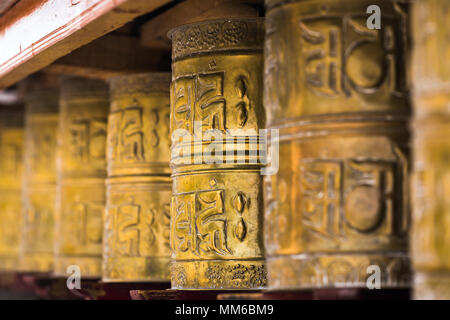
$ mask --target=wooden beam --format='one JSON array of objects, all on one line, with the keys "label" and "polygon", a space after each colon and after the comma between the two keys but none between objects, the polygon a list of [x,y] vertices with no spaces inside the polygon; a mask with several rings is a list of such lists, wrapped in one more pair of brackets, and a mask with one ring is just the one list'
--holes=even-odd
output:
[{"label": "wooden beam", "polygon": [[59,74],[72,75],[106,80],[117,75],[150,71],[170,71],[170,50],[154,50],[141,47],[139,38],[129,36],[108,34],[90,43],[59,59],[49,66],[42,70],[43,72]]},{"label": "wooden beam", "polygon": [[143,46],[151,48],[170,48],[170,41],[167,37],[167,32],[171,29],[182,24],[191,23],[203,20],[227,17],[257,17],[264,4],[263,0],[187,0],[176,5],[147,22],[141,28],[141,42]]},{"label": "wooden beam", "polygon": [[0,0],[0,15],[4,14],[5,12],[17,2],[20,0]]},{"label": "wooden beam", "polygon": [[59,58],[84,45],[120,27],[139,16],[152,11],[172,1],[173,0],[21,0],[4,14],[0,19],[0,88],[6,87],[47,66]]}]

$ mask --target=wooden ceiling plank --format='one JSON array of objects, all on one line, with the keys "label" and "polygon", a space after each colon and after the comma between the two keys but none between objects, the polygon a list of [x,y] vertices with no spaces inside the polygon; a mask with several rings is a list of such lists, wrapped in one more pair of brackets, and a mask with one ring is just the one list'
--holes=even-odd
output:
[{"label": "wooden ceiling plank", "polygon": [[43,72],[59,74],[81,76],[89,78],[102,79],[106,80],[115,76],[128,73],[138,73],[150,71],[170,71],[170,51],[166,50],[155,50],[141,47],[139,38],[129,36],[108,34],[76,50],[68,55],[61,58],[42,70]]},{"label": "wooden ceiling plank", "polygon": [[120,27],[137,17],[153,11],[173,0],[36,0],[22,0],[0,17],[0,70],[0,88],[4,88],[49,65],[57,59],[90,42]]},{"label": "wooden ceiling plank", "polygon": [[170,41],[167,37],[167,33],[170,29],[183,24],[222,17],[251,17],[258,16],[259,11],[255,5],[264,6],[264,0],[210,0],[206,1],[202,0],[187,0],[178,4],[147,22],[141,28],[141,44],[146,47],[153,48],[170,48]]}]

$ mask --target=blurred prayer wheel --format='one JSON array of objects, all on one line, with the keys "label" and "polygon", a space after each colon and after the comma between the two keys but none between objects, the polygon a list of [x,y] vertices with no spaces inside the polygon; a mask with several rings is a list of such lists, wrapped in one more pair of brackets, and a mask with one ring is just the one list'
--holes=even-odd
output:
[{"label": "blurred prayer wheel", "polygon": [[61,88],[59,127],[58,138],[58,154],[57,171],[58,175],[57,190],[57,206],[55,234],[55,275],[65,276],[68,267],[73,265],[79,267],[82,278],[101,278],[103,219],[103,213],[105,204],[106,150],[107,117],[109,108],[108,87],[106,83],[102,81],[71,77],[66,77],[62,83]]},{"label": "blurred prayer wheel", "polygon": [[56,83],[46,83],[41,79],[34,79],[33,87],[29,88],[26,98],[25,129],[23,202],[23,223],[21,241],[21,255],[20,270],[30,272],[49,272],[53,271],[55,197],[56,189],[56,141],[58,114],[58,105],[59,91]]},{"label": "blurred prayer wheel", "polygon": [[170,247],[169,243],[171,186],[169,160],[170,156],[170,102],[169,98],[170,84],[170,73],[150,73],[146,74],[128,75],[113,78],[110,83],[110,110],[108,122],[107,154],[108,164],[107,201],[104,231],[103,282],[123,282],[170,281],[169,265],[170,261]]},{"label": "blurred prayer wheel", "polygon": [[[265,112],[262,104],[263,32],[263,19],[248,18],[207,21],[177,27],[169,33],[173,44],[172,49],[171,119],[172,147],[171,162],[173,183],[171,209],[171,243],[173,252],[171,274],[172,289],[251,289],[264,287],[266,283],[266,272],[262,237],[263,227],[263,195],[261,165],[250,151],[258,148],[259,141],[258,130],[265,128]],[[227,161],[223,161],[225,149]]]},{"label": "blurred prayer wheel", "polygon": [[[298,1],[266,0],[266,20],[264,98],[269,128],[279,129],[279,172],[267,178],[266,190],[265,239],[270,289],[287,289],[333,287],[365,287],[368,278],[376,272],[375,279],[379,276],[381,288],[408,286],[410,272],[407,248],[409,210],[408,205],[409,140],[408,123],[410,112],[406,83],[407,45],[407,3],[400,1],[361,0],[312,0]],[[368,29],[366,9],[375,3],[381,10],[381,29]]]},{"label": "blurred prayer wheel", "polygon": [[412,25],[414,41],[413,62],[413,92],[415,109],[414,132],[414,174],[412,200],[413,198],[413,225],[411,237],[411,247],[413,264],[415,273],[414,282],[415,299],[450,299],[450,159],[450,112],[449,108],[450,98],[450,64],[449,60],[450,46],[450,2],[446,0],[423,0],[414,2],[412,20]]},{"label": "blurred prayer wheel", "polygon": [[1,156],[0,161],[0,270],[13,271],[18,269],[19,265],[19,255],[20,235],[22,224],[22,183],[23,161],[24,119],[23,107],[18,105],[16,106],[0,106],[0,152]]}]

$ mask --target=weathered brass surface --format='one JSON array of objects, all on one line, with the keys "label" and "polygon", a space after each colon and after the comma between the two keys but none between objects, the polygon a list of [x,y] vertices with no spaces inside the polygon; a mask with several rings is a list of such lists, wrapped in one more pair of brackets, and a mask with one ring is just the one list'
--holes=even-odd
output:
[{"label": "weathered brass surface", "polygon": [[58,140],[57,172],[58,176],[57,189],[55,239],[55,275],[66,276],[67,267],[71,265],[79,266],[82,278],[101,278],[102,243],[103,225],[103,213],[105,205],[106,151],[107,118],[109,109],[108,92],[108,86],[102,81],[67,77],[63,82],[61,87],[60,110]]},{"label": "weathered brass surface", "polygon": [[210,144],[206,138],[208,130],[214,129],[222,135],[215,141],[216,145],[222,145],[223,133],[236,129],[255,130],[246,143],[241,141],[225,146],[232,154],[232,158],[237,161],[236,150],[247,151],[257,145],[257,130],[265,127],[265,114],[262,104],[262,71],[263,19],[225,19],[182,26],[172,30],[170,34],[173,44],[171,98],[171,129],[174,134],[183,130],[191,140],[176,139],[172,135],[172,156],[171,161],[173,184],[173,195],[171,205],[171,244],[173,249],[171,275],[172,289],[244,289],[265,287],[266,283],[266,274],[263,244],[263,194],[260,164],[252,164],[248,156],[244,156],[245,163],[206,164],[207,157],[202,159],[200,155]]},{"label": "weathered brass surface", "polygon": [[[264,98],[269,128],[279,129],[279,173],[268,177],[266,187],[265,240],[267,255],[269,288],[276,289],[352,286],[365,287],[368,276],[373,274],[373,270],[368,273],[367,267],[374,264],[381,269],[381,288],[407,286],[409,282],[409,265],[407,253],[408,211],[408,183],[409,159],[407,122],[410,112],[407,96],[406,72],[407,54],[407,5],[397,1],[361,0],[319,0],[293,1],[267,0],[265,49]],[[366,26],[367,7],[373,4],[379,5],[382,15],[382,29],[369,30]]]},{"label": "weathered brass surface", "polygon": [[6,110],[0,106],[0,212],[0,270],[13,271],[19,267],[19,255],[20,235],[22,224],[22,200],[21,196],[22,186],[23,159],[24,121],[24,116],[23,109],[18,106],[14,106],[18,111]]},{"label": "weathered brass surface", "polygon": [[53,270],[54,225],[56,182],[56,139],[58,115],[58,102],[59,92],[56,87],[48,86],[39,88],[39,82],[27,94],[26,102],[25,125],[24,172],[23,197],[23,224],[21,236],[21,254],[20,269],[24,271],[39,272],[49,272]]},{"label": "weathered brass surface", "polygon": [[450,97],[450,2],[446,0],[425,0],[414,2],[413,10],[412,27],[414,40],[413,65],[413,77],[415,117],[414,124],[414,173],[412,197],[414,206],[413,217],[413,225],[411,237],[411,247],[413,263],[415,274],[415,299],[450,299],[450,162],[449,158],[450,150],[450,113],[449,109]]},{"label": "weathered brass surface", "polygon": [[108,122],[107,155],[108,165],[107,198],[104,232],[103,267],[103,282],[113,282],[170,281],[169,265],[170,261],[170,248],[169,244],[171,183],[169,163],[170,155],[170,102],[169,98],[170,84],[170,73],[150,73],[144,74],[123,76],[112,79],[110,83],[110,112]]}]

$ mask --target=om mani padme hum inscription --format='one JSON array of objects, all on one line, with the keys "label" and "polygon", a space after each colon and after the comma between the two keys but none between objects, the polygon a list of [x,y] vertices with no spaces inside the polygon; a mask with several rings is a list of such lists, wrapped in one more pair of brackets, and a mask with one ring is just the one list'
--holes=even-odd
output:
[{"label": "om mani padme hum inscription", "polygon": [[413,92],[415,112],[414,127],[414,178],[412,188],[412,196],[414,208],[413,215],[413,226],[411,236],[411,251],[414,269],[414,298],[419,299],[450,299],[450,165],[449,161],[450,145],[450,115],[448,106],[450,102],[450,65],[449,61],[450,43],[450,2],[443,0],[426,0],[414,2],[412,18],[412,27],[415,46],[413,54]]},{"label": "om mani padme hum inscription", "polygon": [[[376,265],[380,267],[382,288],[407,286],[409,282],[409,265],[407,255],[408,215],[408,174],[409,170],[408,127],[409,109],[406,84],[407,6],[398,1],[369,1],[353,0],[295,1],[267,0],[265,49],[264,100],[268,115],[268,127],[279,130],[279,173],[266,179],[265,239],[268,268],[269,287],[273,289],[288,289],[347,286],[366,287],[367,266]],[[379,5],[382,13],[382,29],[369,30],[366,26],[366,8],[373,4]]]},{"label": "om mani padme hum inscription", "polygon": [[[250,161],[252,156],[243,156],[245,161],[239,163],[210,163],[204,156],[205,150],[214,145],[221,148],[225,143],[225,135],[235,129],[247,130],[252,133],[245,138],[225,145],[232,158],[238,158],[237,149],[247,151],[258,145],[258,130],[265,127],[265,114],[262,104],[262,67],[263,19],[224,19],[177,27],[169,33],[173,44],[172,60],[171,109],[173,192],[171,207],[171,237],[173,256],[171,276],[172,288],[179,289],[243,289],[260,288],[266,286],[266,272],[262,240],[263,212],[261,164]],[[205,138],[212,133],[216,136],[214,141]]]},{"label": "om mani padme hum inscription", "polygon": [[108,163],[107,202],[104,231],[103,272],[103,281],[118,282],[170,281],[170,243],[169,238],[171,186],[169,162],[170,158],[170,102],[169,98],[170,82],[170,73],[150,73],[144,74],[121,76],[111,80],[110,95],[111,104],[108,123],[107,154]]},{"label": "om mani padme hum inscription", "polygon": [[0,270],[17,270],[19,266],[19,254],[20,236],[22,225],[22,199],[21,195],[22,187],[23,159],[24,119],[23,106],[16,105],[14,106],[0,106],[0,152],[1,156],[0,161]]},{"label": "om mani padme hum inscription", "polygon": [[20,269],[29,272],[51,272],[53,268],[55,203],[56,183],[56,143],[57,133],[59,89],[57,81],[42,81],[38,79],[31,79],[35,81],[30,84],[31,88],[26,97],[25,130],[23,204],[23,222],[21,237],[21,256]]},{"label": "om mani padme hum inscription", "polygon": [[68,265],[79,265],[83,278],[101,278],[101,270],[103,223],[103,215],[105,204],[106,152],[107,119],[109,107],[107,84],[103,81],[69,77],[63,80],[61,88],[58,146],[58,179],[55,251],[55,274],[65,276]]}]

